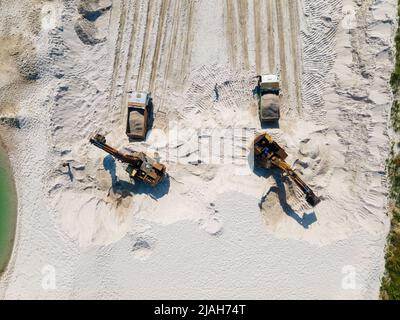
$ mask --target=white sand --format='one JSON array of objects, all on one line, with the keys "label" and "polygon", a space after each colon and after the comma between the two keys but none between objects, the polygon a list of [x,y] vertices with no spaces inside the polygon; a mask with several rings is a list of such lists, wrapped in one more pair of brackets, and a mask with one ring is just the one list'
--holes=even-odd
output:
[{"label": "white sand", "polygon": [[[20,119],[21,129],[1,125],[1,134],[8,137],[19,202],[17,240],[10,266],[0,279],[0,296],[7,298],[333,298],[366,299],[377,298],[384,265],[384,245],[389,226],[386,207],[387,184],[384,169],[389,150],[388,115],[392,99],[388,82],[393,64],[393,39],[395,27],[396,1],[287,0],[217,1],[206,0],[100,1],[92,9],[104,8],[102,15],[92,22],[76,9],[81,1],[27,1],[1,3],[0,30],[2,43],[19,48],[17,54],[1,49],[0,82],[1,116]],[[260,130],[256,102],[251,93],[256,83],[252,77],[261,72],[279,72],[283,89],[283,107],[280,128],[267,129],[287,150],[290,160],[323,201],[313,210],[307,206],[300,191],[287,182],[278,189],[274,177],[264,178],[249,171],[247,154],[255,132]],[[102,132],[113,147],[157,152],[167,164],[170,178],[154,190],[140,186],[111,189],[113,160],[87,142],[94,131]],[[127,90],[151,90],[155,109],[154,128],[145,143],[129,143],[124,133]],[[200,157],[197,146],[199,131],[201,136],[203,162],[208,134],[214,135],[214,141],[236,141],[232,147],[225,143],[213,145],[216,150],[224,149],[225,164],[218,156],[211,163],[189,164]],[[48,266],[53,266],[56,273],[56,289],[48,290],[41,285]],[[342,285],[346,265],[355,269],[355,287],[349,289]],[[122,165],[116,162],[115,175],[121,181],[129,181]],[[71,161],[72,181],[62,166],[63,161]],[[27,76],[26,66],[34,69],[34,81]],[[217,83],[218,102],[214,90]],[[25,19],[11,18],[17,14]]]}]

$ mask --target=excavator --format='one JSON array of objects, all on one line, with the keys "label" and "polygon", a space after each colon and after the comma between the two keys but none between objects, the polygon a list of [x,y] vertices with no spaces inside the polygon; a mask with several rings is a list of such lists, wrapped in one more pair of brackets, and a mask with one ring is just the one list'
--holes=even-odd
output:
[{"label": "excavator", "polygon": [[151,158],[142,152],[133,152],[130,154],[124,154],[106,144],[106,138],[102,135],[96,134],[90,138],[90,143],[103,150],[111,155],[116,159],[124,163],[128,164],[126,171],[128,172],[131,179],[137,179],[143,182],[152,186],[156,186],[160,182],[164,176],[166,171],[166,167],[162,164]]},{"label": "excavator", "polygon": [[321,201],[319,197],[317,197],[311,189],[297,174],[285,160],[288,156],[284,149],[279,146],[278,143],[273,140],[271,136],[266,133],[262,133],[255,138],[254,143],[254,160],[256,165],[266,168],[270,168],[274,166],[278,168],[285,174],[290,177],[293,182],[301,189],[305,196],[307,203],[313,207],[317,205]]}]

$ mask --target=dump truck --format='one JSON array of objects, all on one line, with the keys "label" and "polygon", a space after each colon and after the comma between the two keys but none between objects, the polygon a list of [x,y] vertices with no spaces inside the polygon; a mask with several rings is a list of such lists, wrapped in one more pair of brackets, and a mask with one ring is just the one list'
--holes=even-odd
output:
[{"label": "dump truck", "polygon": [[126,169],[131,179],[137,179],[141,181],[152,186],[156,186],[162,180],[166,173],[166,167],[162,164],[148,156],[144,153],[135,151],[129,154],[124,154],[106,144],[106,138],[102,135],[96,134],[90,138],[90,143],[103,150],[111,155],[119,161],[128,165]]},{"label": "dump truck", "polygon": [[280,120],[280,85],[279,80],[277,75],[259,75],[258,78],[258,85],[257,89],[259,102],[259,116],[261,123],[266,122],[272,122]]},{"label": "dump truck", "polygon": [[145,92],[132,92],[128,97],[126,132],[127,136],[131,139],[138,140],[144,140],[146,137],[148,127],[149,115],[149,106],[151,102],[151,98],[149,93]]},{"label": "dump truck", "polygon": [[321,201],[319,197],[317,197],[311,189],[299,176],[291,167],[285,160],[288,156],[284,149],[280,147],[278,143],[274,141],[272,137],[266,133],[262,133],[255,138],[254,143],[254,159],[255,165],[266,168],[277,167],[284,173],[301,189],[305,196],[307,203],[314,207]]}]

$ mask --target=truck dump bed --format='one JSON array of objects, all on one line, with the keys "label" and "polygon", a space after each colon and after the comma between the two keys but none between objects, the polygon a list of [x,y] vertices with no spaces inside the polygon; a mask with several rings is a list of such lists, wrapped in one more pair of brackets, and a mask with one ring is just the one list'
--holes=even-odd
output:
[{"label": "truck dump bed", "polygon": [[144,108],[136,107],[130,107],[132,106],[128,107],[127,124],[127,128],[126,130],[128,135],[134,137],[140,138],[144,136],[145,132],[145,112]]},{"label": "truck dump bed", "polygon": [[280,118],[279,97],[278,95],[274,94],[264,94],[264,95],[260,97],[260,116],[261,120],[266,121],[272,121],[277,120]]},{"label": "truck dump bed", "polygon": [[128,97],[128,108],[127,115],[126,134],[132,139],[145,139],[146,137],[148,121],[148,114],[149,94],[145,92],[132,92]]}]

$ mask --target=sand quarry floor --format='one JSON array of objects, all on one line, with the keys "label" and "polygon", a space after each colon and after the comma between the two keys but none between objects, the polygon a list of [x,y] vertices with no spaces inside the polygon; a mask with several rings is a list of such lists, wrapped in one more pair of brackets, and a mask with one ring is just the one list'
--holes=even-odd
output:
[{"label": "sand quarry floor", "polygon": [[[377,299],[384,266],[384,245],[389,226],[385,161],[389,153],[388,114],[392,99],[388,82],[393,65],[393,40],[396,21],[396,0],[286,0],[214,1],[210,0],[16,1],[1,0],[0,5],[0,77],[1,135],[8,145],[18,193],[18,222],[14,252],[8,268],[0,279],[0,296],[5,299],[18,298],[292,298]],[[282,84],[282,112],[279,127],[265,128],[288,152],[290,162],[323,200],[315,209],[308,207],[300,191],[277,172],[252,172],[248,155],[254,134],[262,130],[258,119],[257,102],[252,92],[256,84],[254,76],[261,73],[278,73]],[[158,152],[161,161],[167,164],[169,176],[155,190],[139,184],[131,185],[122,165],[87,142],[94,132],[104,133],[109,144],[125,151],[143,150],[149,153]],[[125,134],[127,94],[136,90],[150,91],[153,97],[154,121],[146,142],[129,142]],[[61,163],[71,163],[70,173]]]}]

